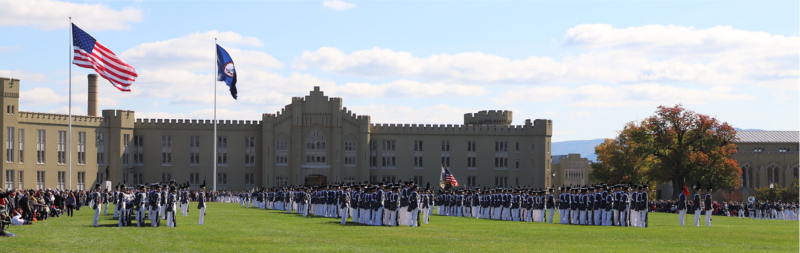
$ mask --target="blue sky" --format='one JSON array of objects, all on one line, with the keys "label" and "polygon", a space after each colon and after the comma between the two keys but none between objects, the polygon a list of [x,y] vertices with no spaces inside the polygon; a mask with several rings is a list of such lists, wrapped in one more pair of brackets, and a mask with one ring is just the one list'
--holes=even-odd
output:
[{"label": "blue sky", "polygon": [[[5,35],[0,44],[0,76],[22,79],[21,110],[67,113],[69,18],[137,69],[139,76],[130,93],[121,93],[101,79],[100,108],[136,110],[137,118],[212,118],[213,99],[214,37],[229,51],[237,65],[240,99],[234,102],[223,83],[218,86],[220,119],[260,119],[260,114],[278,111],[294,96],[304,96],[317,85],[328,95],[343,97],[345,106],[353,112],[372,116],[373,123],[462,124],[463,114],[488,109],[514,110],[514,124],[522,124],[525,119],[549,118],[554,120],[554,141],[613,137],[624,123],[652,115],[658,105],[682,104],[693,111],[718,117],[736,127],[775,130],[800,130],[800,107],[798,101],[800,87],[799,6],[797,1],[752,2],[744,1],[683,2],[627,1],[299,1],[10,1],[0,0],[0,33]],[[73,65],[73,113],[85,115],[87,70]]]}]

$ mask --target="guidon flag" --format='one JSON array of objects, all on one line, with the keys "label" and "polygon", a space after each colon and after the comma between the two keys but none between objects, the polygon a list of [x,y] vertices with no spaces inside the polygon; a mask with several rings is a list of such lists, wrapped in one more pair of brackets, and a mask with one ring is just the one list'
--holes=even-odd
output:
[{"label": "guidon flag", "polygon": [[237,79],[237,75],[234,64],[230,56],[227,51],[223,48],[217,44],[217,66],[218,70],[217,75],[217,81],[223,81],[229,86],[231,94],[234,99],[238,99],[238,92],[236,87]]}]

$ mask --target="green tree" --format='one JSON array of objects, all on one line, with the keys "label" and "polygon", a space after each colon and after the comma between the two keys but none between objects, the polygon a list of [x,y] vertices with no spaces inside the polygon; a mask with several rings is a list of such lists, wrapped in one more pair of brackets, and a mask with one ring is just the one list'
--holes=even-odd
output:
[{"label": "green tree", "polygon": [[647,171],[650,167],[652,163],[652,159],[641,152],[644,150],[639,142],[635,141],[643,131],[641,126],[637,125],[633,122],[629,122],[619,133],[615,139],[607,139],[601,144],[595,147],[595,152],[598,157],[598,162],[591,165],[593,170],[589,175],[589,180],[610,183],[616,183],[633,181],[638,182],[643,182],[647,181]]}]

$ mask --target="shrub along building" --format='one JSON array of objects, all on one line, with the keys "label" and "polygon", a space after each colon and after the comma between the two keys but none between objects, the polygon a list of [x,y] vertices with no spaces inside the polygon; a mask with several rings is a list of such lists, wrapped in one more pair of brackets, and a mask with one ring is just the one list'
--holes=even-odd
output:
[{"label": "shrub along building", "polygon": [[[4,188],[59,188],[88,189],[95,182],[135,184],[173,180],[190,183],[195,190],[204,180],[216,180],[218,190],[241,190],[253,188],[338,182],[383,182],[409,180],[435,185],[440,181],[441,166],[448,166],[462,186],[515,187],[519,185],[539,188],[551,185],[550,141],[552,133],[552,120],[525,120],[523,125],[512,125],[512,111],[485,111],[464,114],[464,125],[410,124],[371,124],[370,116],[354,114],[344,106],[341,98],[324,96],[317,86],[306,97],[294,97],[291,103],[275,114],[263,113],[261,120],[219,120],[217,141],[213,140],[213,121],[190,119],[136,119],[133,110],[103,110],[101,115],[97,114],[97,75],[89,75],[88,116],[73,116],[71,174],[68,165],[68,115],[47,113],[18,112],[20,80],[2,78],[3,106],[7,109],[1,120],[6,150],[2,156],[2,180]],[[213,163],[216,156],[217,174],[213,175]],[[218,145],[215,155],[211,145]]]}]

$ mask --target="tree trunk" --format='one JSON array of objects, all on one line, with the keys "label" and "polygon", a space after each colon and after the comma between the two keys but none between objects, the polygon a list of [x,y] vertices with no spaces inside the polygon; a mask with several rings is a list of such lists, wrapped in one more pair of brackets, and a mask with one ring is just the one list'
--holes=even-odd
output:
[{"label": "tree trunk", "polygon": [[[673,191],[670,197],[670,200],[677,200],[678,195],[679,195],[682,190],[682,182],[681,177],[676,175],[674,179],[673,177],[672,184]],[[689,197],[688,195],[687,198]]]}]

